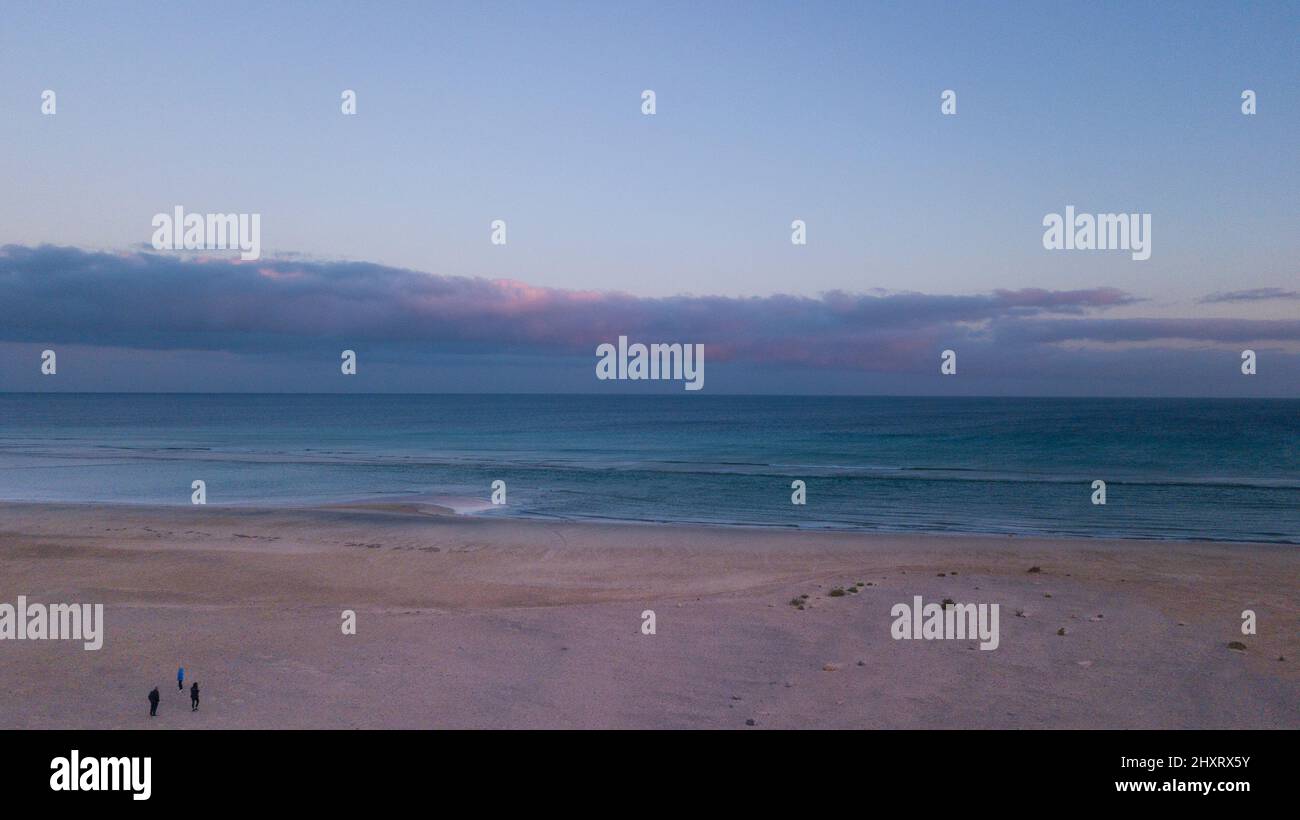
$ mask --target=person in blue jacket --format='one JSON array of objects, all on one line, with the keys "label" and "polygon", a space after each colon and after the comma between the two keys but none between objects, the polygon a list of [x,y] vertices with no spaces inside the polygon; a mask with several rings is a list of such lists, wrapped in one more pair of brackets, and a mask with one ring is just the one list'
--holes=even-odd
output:
[{"label": "person in blue jacket", "polygon": [[183,667],[179,667],[178,670],[177,675],[178,691],[183,690],[183,686],[184,676],[185,672]]}]

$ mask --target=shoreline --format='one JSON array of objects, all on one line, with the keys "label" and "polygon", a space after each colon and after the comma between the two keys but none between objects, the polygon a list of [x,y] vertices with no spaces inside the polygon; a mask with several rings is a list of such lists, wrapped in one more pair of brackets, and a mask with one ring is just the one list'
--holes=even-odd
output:
[{"label": "shoreline", "polygon": [[206,511],[253,514],[331,512],[382,513],[456,518],[462,520],[492,520],[530,522],[562,526],[660,527],[715,530],[850,535],[868,538],[981,539],[1114,544],[1218,545],[1254,548],[1299,548],[1300,540],[1267,540],[1207,538],[1182,538],[1136,535],[1092,535],[1020,532],[906,529],[879,529],[845,526],[818,526],[753,522],[718,522],[660,519],[638,519],[588,516],[568,517],[501,512],[489,502],[469,497],[434,496],[432,500],[407,500],[399,496],[387,496],[381,500],[369,499],[334,501],[316,503],[252,504],[232,503],[205,505],[101,501],[50,501],[0,500],[0,513],[25,509],[48,510],[119,510],[161,514],[198,508]]},{"label": "shoreline", "polygon": [[[468,515],[387,505],[258,508],[6,503],[0,503],[0,601],[104,603],[104,647],[90,652],[60,642],[0,641],[0,728],[215,728],[601,728],[781,728],[1300,728],[1299,553],[1288,544],[825,531],[784,528],[565,521]],[[891,608],[914,597],[1000,605],[1000,648],[979,652],[972,641],[893,640]],[[203,711],[192,716],[167,701],[151,723],[143,695],[182,664],[204,687]],[[1240,635],[1242,610],[1258,614],[1258,635]],[[357,634],[341,634],[342,610],[356,612]],[[640,633],[645,610],[656,612],[657,634]]]}]

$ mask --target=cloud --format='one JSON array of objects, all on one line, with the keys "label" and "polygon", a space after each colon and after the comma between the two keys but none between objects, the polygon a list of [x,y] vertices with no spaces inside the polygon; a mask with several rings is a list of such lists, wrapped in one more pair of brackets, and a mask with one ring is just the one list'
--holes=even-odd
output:
[{"label": "cloud", "polygon": [[1300,320],[1184,319],[1165,319],[1135,318],[1131,319],[1085,319],[1056,321],[1050,320],[1010,323],[998,327],[1001,339],[1009,341],[1043,343],[1082,341],[1107,343],[1160,342],[1184,341],[1218,344],[1236,344],[1250,342],[1300,342]]},{"label": "cloud", "polygon": [[1141,301],[1122,290],[1105,287],[1077,290],[1018,289],[971,295],[937,295],[908,292],[826,293],[817,298],[779,294],[762,297],[683,296],[644,298],[624,293],[538,287],[514,280],[437,275],[367,263],[284,258],[247,262],[222,258],[191,258],[140,251],[93,252],[67,247],[0,247],[0,342],[73,345],[134,350],[304,356],[319,360],[321,347],[365,349],[371,361],[418,362],[426,356],[593,358],[596,345],[625,335],[634,341],[704,343],[709,362],[895,374],[936,372],[938,353],[946,347],[979,353],[985,367],[1015,371],[1016,362],[1047,361],[1066,343],[1083,342],[1103,346],[1134,343],[1227,345],[1300,341],[1300,322],[1280,320],[1106,318],[1104,312]]},{"label": "cloud", "polygon": [[1200,299],[1199,303],[1255,302],[1253,301],[1300,299],[1300,291],[1291,291],[1273,287],[1214,293]]}]

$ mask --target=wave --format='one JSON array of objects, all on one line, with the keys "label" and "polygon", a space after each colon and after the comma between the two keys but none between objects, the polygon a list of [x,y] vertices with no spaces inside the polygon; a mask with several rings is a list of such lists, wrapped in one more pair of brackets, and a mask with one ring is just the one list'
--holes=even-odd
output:
[{"label": "wave", "polygon": [[96,444],[73,448],[52,448],[45,445],[0,445],[0,459],[6,454],[63,461],[80,460],[192,461],[261,464],[420,468],[456,467],[461,469],[591,473],[600,472],[638,473],[649,475],[715,477],[743,476],[781,480],[823,478],[835,481],[917,481],[1007,484],[1088,484],[1100,477],[1111,487],[1138,487],[1264,490],[1300,490],[1300,478],[1225,476],[1220,475],[1174,476],[1149,472],[1126,472],[1124,468],[1100,468],[1063,472],[1014,471],[949,465],[871,465],[714,460],[598,458],[592,459],[526,457],[521,454],[475,455],[455,453],[425,454],[306,448],[302,450],[222,450],[210,447],[122,445]]}]

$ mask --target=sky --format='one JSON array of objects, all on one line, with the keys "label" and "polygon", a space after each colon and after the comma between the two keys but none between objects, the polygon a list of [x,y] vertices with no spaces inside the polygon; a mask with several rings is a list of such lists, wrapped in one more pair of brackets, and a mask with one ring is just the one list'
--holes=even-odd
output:
[{"label": "sky", "polygon": [[[0,35],[0,390],[616,391],[679,386],[596,382],[594,345],[617,338],[706,344],[710,392],[1300,396],[1300,172],[1300,6],[1293,3],[473,3],[79,4],[7,2]],[[263,260],[151,250],[152,216],[180,205],[190,212],[260,213]],[[1044,250],[1042,219],[1070,205],[1085,213],[1151,213],[1153,254]],[[339,349],[359,350],[358,376],[339,379]],[[1249,346],[1261,356],[1255,377],[1240,375],[1240,351]],[[958,350],[957,377],[939,376],[941,350]],[[39,354],[59,350],[59,374],[41,376]],[[342,90],[357,92],[356,116],[340,113]],[[793,219],[807,223],[807,245],[790,243]],[[1257,114],[1241,114],[1242,89],[1256,91]],[[57,92],[57,114],[41,114],[42,90]],[[507,244],[490,242],[491,221],[507,222]],[[956,91],[957,115],[940,113],[943,90]],[[656,114],[641,113],[644,89],[656,92]]]}]

